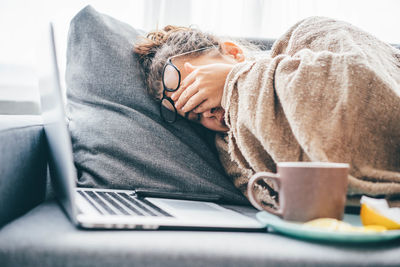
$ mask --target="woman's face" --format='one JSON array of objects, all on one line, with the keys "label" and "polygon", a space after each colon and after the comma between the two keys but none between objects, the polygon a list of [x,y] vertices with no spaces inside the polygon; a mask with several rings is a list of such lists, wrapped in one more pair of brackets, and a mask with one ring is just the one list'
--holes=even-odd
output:
[{"label": "woman's face", "polygon": [[[211,130],[219,132],[226,132],[230,129],[225,124],[224,116],[225,112],[223,108],[219,107],[214,109],[209,110],[202,113],[196,113],[192,111],[185,113],[180,109],[176,109],[179,115],[199,124]],[[185,58],[184,56],[173,59],[173,64],[178,68],[181,74],[181,82],[185,79],[189,73],[187,69],[183,65],[188,62],[195,66],[200,66],[210,64],[221,63],[230,64],[234,64],[239,63],[234,59],[226,55],[211,53],[207,53],[193,58],[194,57]],[[171,97],[172,93],[170,92],[166,92],[167,97]]]}]

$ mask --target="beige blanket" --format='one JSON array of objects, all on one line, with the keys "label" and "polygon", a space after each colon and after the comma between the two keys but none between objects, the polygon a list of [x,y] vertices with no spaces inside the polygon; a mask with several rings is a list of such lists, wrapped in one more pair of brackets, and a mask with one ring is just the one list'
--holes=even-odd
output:
[{"label": "beige blanket", "polygon": [[[348,203],[357,205],[359,196],[363,194],[371,196],[384,196],[397,205],[400,198],[400,51],[347,23],[319,17],[311,17],[298,23],[275,42],[269,55],[239,64],[229,74],[225,85],[222,105],[226,112],[225,118],[230,130],[227,136],[218,136],[216,141],[221,161],[237,187],[245,194],[248,179],[255,173],[261,171],[276,171],[276,162],[289,161],[324,161],[349,163],[351,167],[349,176]],[[265,205],[275,205],[276,193],[267,180],[263,187],[258,188]]]}]

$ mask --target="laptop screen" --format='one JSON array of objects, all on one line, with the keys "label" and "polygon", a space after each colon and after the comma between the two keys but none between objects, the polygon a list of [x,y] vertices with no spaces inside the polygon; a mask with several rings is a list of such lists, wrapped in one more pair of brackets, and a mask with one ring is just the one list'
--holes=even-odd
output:
[{"label": "laptop screen", "polygon": [[48,30],[44,34],[38,53],[38,64],[39,86],[41,109],[45,133],[48,144],[49,165],[51,180],[56,196],[71,219],[75,221],[76,213],[74,202],[74,189],[76,181],[76,171],[74,166],[71,141],[66,122],[66,115],[62,95],[59,70],[57,60],[53,25],[50,24]]}]

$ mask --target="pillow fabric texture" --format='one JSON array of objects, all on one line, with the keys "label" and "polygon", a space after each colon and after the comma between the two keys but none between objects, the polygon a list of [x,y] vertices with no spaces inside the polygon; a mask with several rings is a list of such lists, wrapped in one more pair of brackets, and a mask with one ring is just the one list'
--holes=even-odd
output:
[{"label": "pillow fabric texture", "polygon": [[88,5],[76,15],[71,22],[68,39],[66,75],[69,127],[72,139],[75,165],[77,169],[78,186],[120,189],[156,189],[168,192],[176,192],[218,194],[225,202],[240,204],[248,203],[246,199],[235,187],[221,166],[214,145],[214,134],[201,126],[189,122],[183,119],[171,124],[163,122],[159,114],[159,104],[147,94],[137,57],[133,51],[133,43],[143,32],[113,18],[98,12]]}]

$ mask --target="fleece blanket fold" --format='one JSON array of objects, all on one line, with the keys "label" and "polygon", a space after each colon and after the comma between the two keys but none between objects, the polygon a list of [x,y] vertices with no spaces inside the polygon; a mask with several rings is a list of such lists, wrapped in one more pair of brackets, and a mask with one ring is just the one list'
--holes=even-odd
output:
[{"label": "fleece blanket fold", "polygon": [[[276,172],[276,162],[291,161],[309,161],[344,162],[350,164],[348,195],[349,204],[356,204],[361,194],[378,197],[384,196],[393,203],[400,199],[400,51],[348,23],[320,17],[311,17],[296,24],[274,43],[271,51],[263,56],[237,64],[227,77],[221,106],[225,109],[225,120],[230,129],[227,135],[218,135],[216,141],[221,161],[237,187],[245,194],[248,179],[256,172],[265,171]],[[275,206],[278,195],[275,188],[266,180],[264,185],[257,189],[265,204]]]}]

